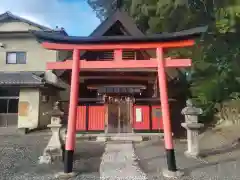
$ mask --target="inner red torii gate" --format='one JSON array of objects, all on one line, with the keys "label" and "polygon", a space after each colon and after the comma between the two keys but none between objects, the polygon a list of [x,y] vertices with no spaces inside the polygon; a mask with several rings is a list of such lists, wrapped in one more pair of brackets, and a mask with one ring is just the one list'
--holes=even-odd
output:
[{"label": "inner red torii gate", "polygon": [[[42,46],[48,49],[69,50],[73,47],[73,60],[68,60],[64,62],[55,62],[47,63],[47,70],[56,69],[72,69],[71,86],[70,100],[69,117],[66,145],[66,152],[74,150],[75,146],[76,112],[78,95],[79,75],[79,71],[87,69],[118,68],[157,68],[159,84],[161,105],[162,107],[163,122],[165,143],[165,147],[167,151],[167,155],[169,170],[173,171],[177,171],[175,160],[174,149],[173,145],[171,125],[169,112],[169,108],[166,77],[165,70],[166,67],[187,67],[191,66],[191,59],[163,59],[163,47],[167,48],[172,47],[182,47],[195,45],[193,40],[187,40],[189,41],[175,42],[177,43],[148,44],[140,46],[136,44],[128,45],[102,45],[94,46],[96,45],[81,46],[77,45],[73,46],[66,44],[61,44],[43,43]],[[157,58],[149,60],[122,60],[121,55],[122,49],[142,49],[142,48],[146,49],[147,47],[156,48]],[[110,50],[114,49],[115,54],[119,55],[112,61],[88,61],[79,59],[80,50]],[[72,161],[72,157],[69,156],[69,154],[65,154],[66,164],[65,174],[72,171],[72,165],[70,166],[68,161]]]},{"label": "inner red torii gate", "polygon": [[[72,41],[70,37],[67,42],[66,38],[59,42],[57,37],[52,37],[52,39],[41,34],[36,34],[38,38],[43,39],[42,46],[47,49],[56,50],[73,50],[73,59],[60,62],[53,62],[47,63],[47,69],[50,70],[62,69],[60,70],[70,69],[72,70],[71,83],[70,99],[68,123],[66,142],[64,161],[64,173],[71,173],[73,168],[73,154],[75,146],[76,127],[77,105],[78,105],[79,79],[80,71],[85,71],[91,69],[117,69],[140,68],[155,68],[158,73],[158,77],[160,93],[160,99],[162,110],[163,123],[165,144],[168,168],[169,171],[174,172],[178,171],[177,170],[172,135],[170,116],[169,110],[168,95],[165,68],[176,67],[187,67],[191,66],[191,59],[179,59],[163,58],[163,49],[172,48],[192,46],[196,43],[192,38],[186,35],[181,40],[177,39],[167,42],[163,42],[157,38],[152,42],[148,40],[143,42],[139,42],[133,39],[129,40],[126,39],[119,42],[115,38],[114,42],[108,42],[109,38],[101,43],[97,44],[90,39],[87,44],[85,39],[83,39],[84,43],[81,43],[81,40],[77,41]],[[144,60],[122,60],[122,50],[126,49],[137,50],[156,49],[156,59]],[[114,61],[100,61],[102,60],[94,61],[80,60],[80,51],[85,51],[88,50],[94,51],[105,50],[114,50]],[[204,30],[197,32],[199,36]]]}]

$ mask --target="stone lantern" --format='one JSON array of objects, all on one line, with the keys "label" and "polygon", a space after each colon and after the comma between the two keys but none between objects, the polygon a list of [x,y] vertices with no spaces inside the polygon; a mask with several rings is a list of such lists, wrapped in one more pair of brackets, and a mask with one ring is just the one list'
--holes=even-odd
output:
[{"label": "stone lantern", "polygon": [[187,130],[187,151],[185,151],[185,155],[188,157],[198,157],[199,155],[199,133],[200,129],[204,127],[204,125],[203,124],[198,122],[198,116],[202,114],[203,112],[201,108],[197,108],[193,106],[193,104],[191,100],[187,100],[186,105],[186,106],[182,111],[182,113],[185,117],[185,122],[180,124],[183,127]]},{"label": "stone lantern", "polygon": [[50,115],[51,117],[51,125],[50,123],[47,127],[51,128],[52,134],[47,146],[44,150],[43,154],[44,155],[39,158],[39,163],[41,164],[45,163],[48,164],[53,162],[54,160],[62,158],[63,152],[63,141],[60,134],[60,130],[62,126],[61,122],[64,114],[60,107],[60,103],[58,102],[59,101],[55,102],[52,110],[43,114],[44,115]]}]

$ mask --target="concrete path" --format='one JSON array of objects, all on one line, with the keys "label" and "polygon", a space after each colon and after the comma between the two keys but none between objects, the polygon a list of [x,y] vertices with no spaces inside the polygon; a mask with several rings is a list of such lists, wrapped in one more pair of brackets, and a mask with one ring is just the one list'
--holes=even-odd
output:
[{"label": "concrete path", "polygon": [[100,179],[103,180],[107,179],[110,180],[114,180],[118,179],[125,180],[147,180],[146,175],[139,167],[136,161],[136,157],[134,151],[132,143],[120,143],[108,142],[106,145],[104,154],[103,155],[100,167]]}]

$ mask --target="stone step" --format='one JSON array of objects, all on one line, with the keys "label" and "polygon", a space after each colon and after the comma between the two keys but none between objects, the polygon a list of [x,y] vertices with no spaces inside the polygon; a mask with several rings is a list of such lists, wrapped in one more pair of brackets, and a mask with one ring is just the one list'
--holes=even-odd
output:
[{"label": "stone step", "polygon": [[[122,141],[137,142],[146,141],[154,139],[163,139],[163,134],[149,133],[142,133],[138,134],[130,133],[123,134],[125,133],[121,133],[119,134],[76,134],[76,138],[79,140],[94,141],[104,142],[109,141]],[[64,135],[64,141],[66,137]]]},{"label": "stone step", "polygon": [[102,142],[111,141],[127,142],[140,142],[144,139],[142,138],[144,137],[136,135],[134,136],[104,136],[106,137],[102,136],[98,136],[96,139],[96,141]]}]

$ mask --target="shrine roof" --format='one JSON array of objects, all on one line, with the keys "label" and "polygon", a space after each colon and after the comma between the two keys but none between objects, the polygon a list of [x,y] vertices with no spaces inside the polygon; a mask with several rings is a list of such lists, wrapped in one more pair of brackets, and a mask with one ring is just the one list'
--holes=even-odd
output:
[{"label": "shrine roof", "polygon": [[124,29],[125,30],[127,35],[134,36],[145,36],[145,35],[137,26],[132,18],[132,17],[129,16],[128,13],[123,10],[121,10],[117,9],[117,10],[103,21],[90,35],[91,36],[97,37],[106,35],[106,32],[118,22],[122,25],[123,28],[121,31]]},{"label": "shrine roof", "polygon": [[32,31],[33,33],[40,42],[62,43],[67,44],[104,44],[109,43],[107,44],[116,43],[136,43],[157,42],[163,42],[176,41],[187,40],[200,37],[201,35],[207,31],[207,26],[200,26],[202,27],[198,27],[190,29],[177,32],[156,34],[143,36],[102,36],[98,37],[94,36],[85,37],[71,36],[66,36],[54,34],[50,34],[45,32],[39,31]]}]

